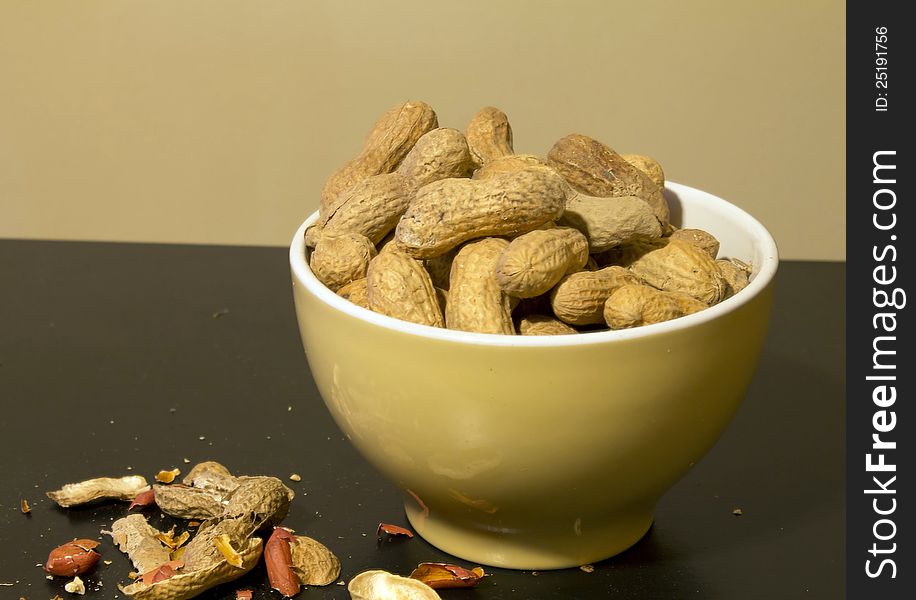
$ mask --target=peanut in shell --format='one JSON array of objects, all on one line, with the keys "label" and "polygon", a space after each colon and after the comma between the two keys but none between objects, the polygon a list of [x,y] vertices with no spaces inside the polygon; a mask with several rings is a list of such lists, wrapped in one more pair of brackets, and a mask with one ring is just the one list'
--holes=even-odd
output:
[{"label": "peanut in shell", "polygon": [[481,237],[515,235],[531,231],[561,215],[565,207],[566,185],[560,177],[547,168],[535,167],[504,174],[485,181],[462,179],[444,179],[421,188],[396,227],[397,246],[412,257],[427,259],[440,255],[468,240]]},{"label": "peanut in shell", "polygon": [[550,297],[551,308],[558,319],[570,325],[586,325],[604,323],[604,304],[609,296],[620,287],[627,284],[642,283],[638,277],[624,268],[617,266],[613,266],[594,271],[583,271],[564,277],[551,292]]},{"label": "peanut in shell", "polygon": [[495,272],[497,262],[503,252],[509,245],[508,241],[498,238],[486,238],[465,244],[455,257],[451,270],[450,283],[446,312],[446,324],[448,328],[474,332],[513,335],[515,330],[511,314],[513,306],[512,299],[500,289]]},{"label": "peanut in shell", "polygon": [[561,335],[578,334],[578,331],[554,317],[545,315],[529,315],[521,318],[518,325],[518,333],[521,335]]},{"label": "peanut in shell", "polygon": [[482,166],[499,157],[514,154],[512,129],[504,112],[494,107],[484,107],[473,116],[466,129],[466,135],[471,156],[476,165]]},{"label": "peanut in shell", "polygon": [[537,156],[529,154],[510,154],[500,157],[491,159],[473,173],[472,179],[481,181],[489,179],[501,174],[523,170],[532,167],[547,166],[545,160]]},{"label": "peanut in shell", "polygon": [[496,266],[496,279],[503,292],[517,298],[530,298],[547,292],[565,275],[582,270],[588,259],[588,243],[584,235],[575,229],[563,227],[532,231],[514,238],[498,259]]},{"label": "peanut in shell", "polygon": [[423,134],[395,171],[407,179],[414,189],[442,179],[466,177],[470,175],[473,165],[467,141],[460,131],[449,128],[438,128]]},{"label": "peanut in shell", "polygon": [[716,304],[724,298],[727,292],[727,284],[720,271],[719,267],[706,251],[692,244],[682,240],[672,239],[664,246],[646,253],[631,263],[629,267],[630,271],[652,286],[660,290],[685,293],[709,305]]},{"label": "peanut in shell", "polygon": [[560,223],[581,231],[588,240],[589,253],[599,253],[618,246],[642,240],[649,240],[661,237],[662,228],[648,204],[635,196],[624,196],[600,198],[577,193],[573,194],[567,201],[566,209]]},{"label": "peanut in shell", "polygon": [[620,287],[609,296],[604,307],[603,314],[605,321],[611,329],[624,329],[662,322],[682,316],[684,313],[673,295],[656,289],[648,285],[632,284]]},{"label": "peanut in shell", "polygon": [[429,275],[421,263],[398,249],[391,249],[379,254],[370,262],[367,273],[367,296],[370,307],[373,311],[398,319],[435,327],[444,327],[444,321],[433,285]]},{"label": "peanut in shell", "polygon": [[394,107],[382,115],[373,125],[359,154],[333,172],[326,182],[321,194],[320,203],[320,213],[324,214],[341,192],[369,176],[393,172],[422,135],[438,126],[437,116],[429,105],[420,101],[408,101]]},{"label": "peanut in shell", "polygon": [[393,230],[401,216],[410,204],[413,192],[410,181],[399,173],[391,173],[366,178],[338,195],[322,214],[316,226],[307,230],[306,244],[315,247],[321,236],[334,233],[358,233],[364,235],[375,245]]},{"label": "peanut in shell", "polygon": [[669,237],[672,239],[682,240],[692,244],[704,250],[711,258],[716,259],[720,245],[719,241],[711,234],[703,230],[690,228],[675,230]]},{"label": "peanut in shell", "polygon": [[649,177],[660,189],[664,189],[665,185],[665,177],[663,169],[660,163],[652,157],[646,155],[626,153],[619,155],[625,160],[637,168]]},{"label": "peanut in shell", "polygon": [[311,254],[310,261],[310,267],[317,278],[328,288],[336,292],[346,285],[358,279],[365,278],[369,263],[376,254],[376,248],[369,239],[360,233],[351,233],[331,234],[325,233],[320,240]]},{"label": "peanut in shell", "polygon": [[647,202],[662,225],[667,225],[669,221],[669,209],[661,188],[654,183],[647,175],[625,160],[610,147],[592,138],[579,134],[571,134],[557,141],[548,153],[548,165],[555,169],[578,192],[598,197],[635,196]]}]

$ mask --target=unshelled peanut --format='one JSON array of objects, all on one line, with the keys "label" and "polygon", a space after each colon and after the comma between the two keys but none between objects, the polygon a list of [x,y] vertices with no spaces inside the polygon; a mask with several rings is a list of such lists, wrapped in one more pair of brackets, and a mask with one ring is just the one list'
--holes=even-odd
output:
[{"label": "unshelled peanut", "polygon": [[545,315],[530,315],[522,317],[519,321],[518,330],[519,335],[563,335],[576,334],[579,332],[572,327],[553,317]]},{"label": "unshelled peanut", "polygon": [[319,220],[314,233],[309,229],[309,234],[316,233],[315,242],[315,246],[322,235],[333,233],[357,233],[366,236],[374,244],[378,243],[395,228],[396,224],[409,205],[412,195],[410,181],[398,172],[367,177],[338,195]]},{"label": "unshelled peanut", "polygon": [[717,303],[725,297],[727,285],[715,261],[703,249],[682,240],[669,240],[665,246],[646,253],[631,263],[629,269],[651,286],[664,291],[672,291],[685,293],[709,305]]},{"label": "unshelled peanut", "polygon": [[432,183],[419,189],[415,198],[397,225],[396,236],[398,247],[414,258],[433,258],[468,240],[488,236],[515,235],[527,232],[559,217],[564,209],[566,197],[565,184],[557,174],[545,167],[533,167],[525,170],[500,175],[484,182],[465,179],[447,179]]},{"label": "unshelled peanut", "polygon": [[352,303],[365,308],[370,309],[367,292],[367,278],[363,277],[355,280],[344,286],[337,291],[338,295],[348,300]]},{"label": "unshelled peanut", "polygon": [[689,229],[680,229],[675,231],[669,236],[671,240],[682,240],[692,244],[704,250],[711,258],[716,259],[719,251],[720,243],[713,235],[703,230],[687,228]]},{"label": "unshelled peanut", "polygon": [[641,282],[638,277],[623,267],[612,266],[595,271],[583,271],[565,277],[551,292],[550,300],[553,313],[563,322],[573,325],[590,325],[604,322],[603,312],[605,303],[608,297],[621,286]]},{"label": "unshelled peanut", "polygon": [[310,265],[313,272],[320,281],[335,292],[352,281],[365,277],[369,262],[376,254],[376,249],[370,240],[363,235],[357,233],[323,234],[312,253]]},{"label": "unshelled peanut", "polygon": [[480,181],[490,179],[501,174],[518,171],[531,167],[542,166],[546,166],[546,161],[534,155],[528,154],[511,154],[492,159],[474,172],[472,179]]},{"label": "unshelled peanut", "polygon": [[473,116],[466,129],[466,135],[471,155],[477,166],[482,166],[499,157],[514,154],[512,130],[507,117],[502,111],[494,107],[484,107]]},{"label": "unshelled peanut", "polygon": [[662,228],[648,204],[642,200],[633,196],[627,196],[600,198],[573,192],[572,196],[567,201],[566,209],[560,223],[576,229],[586,235],[590,253],[599,253],[617,246],[642,240],[658,239],[662,233]]},{"label": "unshelled peanut", "polygon": [[749,283],[749,267],[741,262],[734,259],[719,259],[716,263],[722,276],[726,283],[726,297],[730,297],[745,288]]},{"label": "unshelled peanut", "polygon": [[367,296],[371,310],[398,319],[435,327],[444,327],[444,321],[435,290],[428,274],[421,263],[397,249],[392,249],[378,254],[370,263],[367,272]]},{"label": "unshelled peanut", "polygon": [[625,196],[635,196],[644,200],[651,206],[656,217],[663,226],[669,223],[669,208],[661,190],[647,175],[625,160],[611,148],[598,141],[583,135],[571,134],[557,141],[548,153],[548,164],[564,177],[575,190],[588,195],[600,197]]},{"label": "unshelled peanut", "polygon": [[460,131],[448,128],[438,128],[424,134],[407,154],[396,171],[405,177],[413,188],[418,188],[438,180],[449,178],[466,177],[470,175],[473,165],[467,141]]},{"label": "unshelled peanut", "polygon": [[583,269],[588,259],[588,243],[584,235],[574,228],[560,227],[529,232],[513,239],[501,255],[496,265],[496,279],[502,291],[516,298],[528,298],[540,295],[548,291],[566,274],[577,272]]},{"label": "unshelled peanut", "polygon": [[455,257],[451,270],[450,283],[446,313],[446,324],[448,328],[482,333],[511,334],[515,333],[511,315],[512,299],[501,290],[496,278],[496,265],[500,256],[509,245],[508,241],[497,238],[485,238],[465,244]]},{"label": "unshelled peanut", "polygon": [[671,294],[660,291],[648,285],[631,284],[620,287],[609,296],[604,306],[603,313],[605,321],[611,329],[623,329],[662,322],[679,317],[684,314],[680,308],[678,302]]},{"label": "unshelled peanut", "polygon": [[662,190],[665,188],[665,176],[661,164],[653,158],[645,155],[622,153],[621,157],[644,173]]},{"label": "unshelled peanut", "polygon": [[335,171],[328,179],[322,191],[319,210],[323,214],[341,192],[367,177],[391,172],[396,168],[422,135],[438,126],[437,116],[428,104],[418,101],[407,101],[389,110],[376,121],[369,133],[360,153]]}]

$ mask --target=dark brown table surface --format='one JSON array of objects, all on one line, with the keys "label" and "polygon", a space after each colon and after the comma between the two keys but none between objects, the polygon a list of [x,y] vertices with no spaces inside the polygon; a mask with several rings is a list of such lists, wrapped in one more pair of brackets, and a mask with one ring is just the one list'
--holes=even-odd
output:
[{"label": "dark brown table surface", "polygon": [[[0,598],[48,599],[63,592],[63,579],[48,581],[39,567],[52,547],[75,537],[93,537],[127,511],[125,503],[60,510],[43,493],[63,484],[94,476],[139,473],[151,479],[158,470],[204,459],[220,460],[237,474],[271,474],[281,477],[298,493],[285,524],[328,545],[341,558],[343,581],[370,567],[406,574],[420,561],[455,561],[418,538],[377,545],[374,532],[378,521],[407,525],[396,489],[372,470],[340,434],[317,394],[301,347],[292,303],[286,248],[268,248],[22,241],[0,242],[0,584]],[[598,564],[591,575],[576,569],[537,573],[497,570],[477,589],[442,592],[446,599],[583,598],[647,599],[840,598],[844,596],[844,557],[845,265],[836,263],[786,262],[780,266],[770,333],[757,375],[734,421],[708,456],[661,500],[652,530],[628,552]],[[101,546],[104,559],[114,561],[90,576],[88,598],[115,598],[131,567],[106,537]],[[236,587],[253,587],[256,598],[277,597],[260,568],[243,578],[199,597],[233,598]],[[348,598],[345,586],[303,590],[301,598]],[[18,511],[21,497],[33,505],[30,516]],[[299,483],[285,480],[293,472],[302,475]]]}]

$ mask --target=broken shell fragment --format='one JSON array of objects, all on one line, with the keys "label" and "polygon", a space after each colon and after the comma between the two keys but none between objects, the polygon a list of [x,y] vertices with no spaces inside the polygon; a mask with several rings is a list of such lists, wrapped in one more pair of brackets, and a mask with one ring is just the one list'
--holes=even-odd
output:
[{"label": "broken shell fragment", "polygon": [[138,506],[141,508],[155,503],[155,495],[153,490],[151,487],[150,489],[140,492],[132,501],[128,508],[129,511]]},{"label": "broken shell fragment", "polygon": [[414,536],[413,532],[408,529],[393,524],[379,523],[377,530],[377,537],[381,540],[381,534],[385,533],[392,537],[405,536],[408,538],[413,538]]},{"label": "broken shell fragment", "polygon": [[110,499],[126,501],[131,501],[148,486],[146,479],[137,475],[132,475],[119,478],[96,478],[76,483],[65,484],[60,490],[47,492],[47,496],[62,507],[71,507],[99,500],[106,500]]},{"label": "broken shell fragment", "polygon": [[85,595],[86,589],[84,583],[77,575],[73,580],[64,585],[64,589],[69,593],[81,595]]},{"label": "broken shell fragment", "polygon": [[261,556],[262,542],[259,537],[247,539],[239,549],[238,553],[242,560],[242,567],[233,567],[224,558],[202,568],[191,570],[187,564],[170,578],[148,585],[139,580],[127,586],[118,586],[123,593],[137,600],[188,600],[215,586],[235,580],[252,570],[257,564]]},{"label": "broken shell fragment", "polygon": [[165,470],[159,471],[155,477],[155,480],[158,482],[168,484],[173,482],[180,474],[180,469],[176,468],[171,470]]},{"label": "broken shell fragment", "polygon": [[170,578],[175,575],[180,568],[184,566],[182,562],[178,561],[169,561],[150,571],[141,575],[142,582],[146,585],[151,585]]},{"label": "broken shell fragment", "polygon": [[181,484],[161,485],[156,483],[153,487],[156,503],[163,513],[177,518],[188,519],[208,519],[217,517],[222,514],[224,507],[222,503],[222,492],[211,489],[200,489]]},{"label": "broken shell fragment", "polygon": [[230,565],[239,568],[242,566],[242,558],[232,546],[230,538],[228,534],[223,534],[213,538],[213,543]]},{"label": "broken shell fragment", "polygon": [[421,581],[434,589],[461,588],[474,587],[486,575],[482,568],[466,569],[460,566],[451,564],[426,562],[421,564],[410,574],[411,578]]},{"label": "broken shell fragment", "polygon": [[127,554],[138,573],[147,573],[170,561],[171,557],[168,548],[163,545],[158,537],[164,533],[149,525],[145,517],[140,514],[133,514],[113,522],[110,534],[114,542],[123,553]]},{"label": "broken shell fragment", "polygon": [[437,600],[441,598],[432,588],[418,580],[399,576],[382,570],[371,570],[360,573],[350,581],[347,588],[353,600]]}]

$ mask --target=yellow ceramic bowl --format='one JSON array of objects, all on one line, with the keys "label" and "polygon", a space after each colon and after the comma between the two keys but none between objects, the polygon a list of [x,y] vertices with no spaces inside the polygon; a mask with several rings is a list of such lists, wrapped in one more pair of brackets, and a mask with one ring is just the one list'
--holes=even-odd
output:
[{"label": "yellow ceramic bowl", "polygon": [[365,310],[337,296],[314,277],[305,259],[304,229],[318,218],[314,213],[294,235],[290,253],[295,302],[301,336],[311,371],[327,407],[346,436],[379,471],[403,489],[407,515],[415,530],[436,547],[473,563],[520,569],[549,569],[580,565],[610,557],[633,545],[649,529],[657,500],[709,450],[732,417],[752,377],[765,337],[778,258],[775,243],[765,228],[746,212],[708,193],[673,183],[667,187],[674,223],[708,230],[721,241],[720,255],[739,258],[754,265],[753,282],[737,295],[695,315],[635,329],[564,336],[527,337],[469,333],[416,325]]}]

